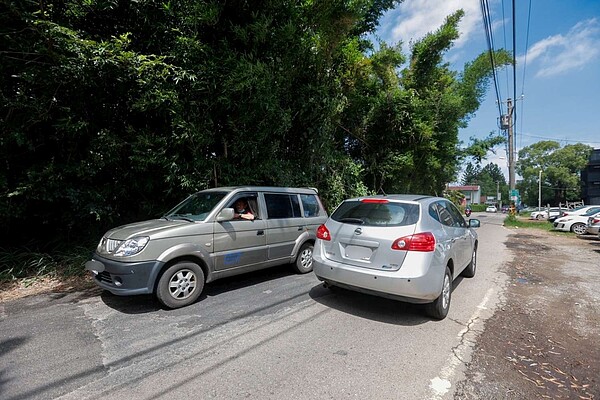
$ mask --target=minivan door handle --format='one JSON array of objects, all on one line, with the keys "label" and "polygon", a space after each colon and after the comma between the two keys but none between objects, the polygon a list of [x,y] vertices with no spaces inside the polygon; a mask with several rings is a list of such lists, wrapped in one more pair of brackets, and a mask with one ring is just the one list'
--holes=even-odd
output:
[{"label": "minivan door handle", "polygon": [[264,235],[264,230],[258,230],[257,232],[257,236],[261,236]]},{"label": "minivan door handle", "polygon": [[305,227],[301,226],[299,228],[298,226],[298,231],[302,231],[305,229],[303,228]]}]

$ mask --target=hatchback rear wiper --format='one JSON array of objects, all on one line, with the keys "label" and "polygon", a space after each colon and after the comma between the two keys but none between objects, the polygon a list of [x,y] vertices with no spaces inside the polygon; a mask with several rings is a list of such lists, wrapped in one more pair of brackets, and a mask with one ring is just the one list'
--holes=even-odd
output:
[{"label": "hatchback rear wiper", "polygon": [[365,221],[361,219],[357,218],[343,218],[339,220],[339,222],[355,224],[357,224],[361,225],[365,223]]}]

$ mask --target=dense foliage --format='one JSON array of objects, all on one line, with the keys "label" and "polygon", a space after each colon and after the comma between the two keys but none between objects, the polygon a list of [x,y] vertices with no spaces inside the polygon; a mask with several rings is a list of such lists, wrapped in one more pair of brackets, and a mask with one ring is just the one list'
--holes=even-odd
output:
[{"label": "dense foliage", "polygon": [[[491,71],[487,54],[479,57],[458,73],[450,70],[442,57],[458,36],[457,25],[463,12],[453,13],[439,29],[414,44],[408,57],[399,46],[379,45],[376,51],[365,35],[374,31],[381,14],[399,2],[392,0],[223,1],[111,0],[59,1],[3,0],[0,7],[0,151],[4,168],[0,169],[0,217],[4,224],[2,243],[35,246],[95,239],[107,226],[159,215],[190,192],[213,186],[249,184],[317,187],[329,209],[344,198],[369,192],[407,192],[441,194],[445,184],[454,179],[464,156],[458,141],[458,129],[465,126],[484,96]],[[501,50],[495,60],[505,64],[511,57]]]},{"label": "dense foliage", "polygon": [[581,171],[585,169],[588,163],[590,155],[593,150],[591,146],[580,143],[562,146],[557,141],[540,141],[524,148],[519,151],[519,158],[516,168],[517,173],[523,177],[522,181],[518,185],[523,201],[531,205],[537,205],[539,200],[540,172],[542,170],[541,179],[541,205],[558,205],[567,201],[580,201],[582,192]]}]

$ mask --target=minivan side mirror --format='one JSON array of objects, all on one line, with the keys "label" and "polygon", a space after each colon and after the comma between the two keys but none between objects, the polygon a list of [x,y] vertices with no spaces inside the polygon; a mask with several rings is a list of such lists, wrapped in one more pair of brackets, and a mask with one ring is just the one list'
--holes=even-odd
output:
[{"label": "minivan side mirror", "polygon": [[472,228],[479,228],[480,226],[480,220],[476,219],[469,219],[469,227]]},{"label": "minivan side mirror", "polygon": [[232,208],[225,208],[220,211],[216,217],[216,221],[218,222],[229,221],[234,219],[234,209]]}]

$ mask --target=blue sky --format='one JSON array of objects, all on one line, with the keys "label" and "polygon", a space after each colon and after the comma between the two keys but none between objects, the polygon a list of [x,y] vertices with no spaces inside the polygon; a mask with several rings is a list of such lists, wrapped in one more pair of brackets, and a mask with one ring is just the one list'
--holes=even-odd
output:
[{"label": "blue sky", "polygon": [[[600,0],[516,0],[516,22],[517,88],[517,100],[516,150],[542,140],[556,140],[562,144],[584,143],[600,149]],[[401,5],[385,14],[380,22],[376,37],[390,44],[402,41],[404,50],[408,54],[411,42],[440,27],[446,16],[460,8],[466,11],[460,25],[461,36],[445,57],[451,68],[461,72],[465,63],[487,50],[480,0],[405,0]],[[459,139],[466,143],[471,136],[482,138],[497,130],[498,108],[492,81],[484,102],[466,128],[461,130]],[[492,21],[495,48],[505,48],[512,52],[512,0],[488,0]],[[513,68],[498,70],[498,85],[502,101],[513,97]],[[495,162],[506,171],[506,146],[501,146],[488,158],[488,162]],[[526,37],[529,17],[529,38]]]}]

